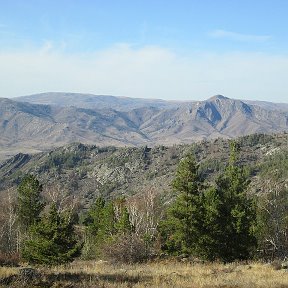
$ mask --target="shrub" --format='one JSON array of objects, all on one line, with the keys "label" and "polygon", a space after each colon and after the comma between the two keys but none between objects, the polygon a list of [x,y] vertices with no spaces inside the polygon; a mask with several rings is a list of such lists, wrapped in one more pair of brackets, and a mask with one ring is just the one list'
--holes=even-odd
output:
[{"label": "shrub", "polygon": [[128,235],[123,235],[116,238],[112,242],[107,244],[103,249],[103,253],[105,258],[113,263],[125,263],[130,264],[143,262],[147,260],[150,256],[150,252],[144,240],[141,239],[138,235],[134,234],[126,234]]},{"label": "shrub", "polygon": [[15,252],[11,253],[1,253],[0,251],[0,266],[18,266],[20,258],[19,253]]}]

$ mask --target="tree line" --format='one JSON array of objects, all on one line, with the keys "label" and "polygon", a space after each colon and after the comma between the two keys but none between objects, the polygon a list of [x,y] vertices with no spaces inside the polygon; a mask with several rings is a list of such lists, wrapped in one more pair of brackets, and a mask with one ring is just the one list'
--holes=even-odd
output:
[{"label": "tree line", "polygon": [[49,204],[42,199],[43,187],[34,175],[26,175],[18,187],[15,200],[9,192],[0,219],[0,263],[6,262],[15,255],[24,261],[34,264],[54,265],[69,262],[78,257],[85,259],[107,259],[118,262],[139,262],[166,255],[189,257],[212,261],[222,261],[226,262],[259,258],[268,260],[287,257],[288,239],[287,212],[288,204],[287,189],[281,189],[265,195],[249,195],[247,191],[249,184],[249,170],[239,164],[239,146],[231,141],[229,162],[224,170],[212,184],[206,182],[192,153],[181,160],[172,184],[175,195],[174,201],[164,209],[161,193],[150,188],[144,193],[126,199],[122,197],[110,200],[98,197],[88,210],[79,214],[71,199],[65,204],[62,197],[53,197]]}]

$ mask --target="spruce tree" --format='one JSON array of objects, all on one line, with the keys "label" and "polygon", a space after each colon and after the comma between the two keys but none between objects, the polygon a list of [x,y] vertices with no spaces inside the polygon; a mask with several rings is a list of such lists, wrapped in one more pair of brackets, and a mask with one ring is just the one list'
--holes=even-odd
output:
[{"label": "spruce tree", "polygon": [[117,226],[116,227],[118,234],[122,234],[123,235],[128,234],[132,232],[133,228],[130,221],[129,217],[129,213],[127,207],[122,207],[121,211],[120,216],[115,226]]},{"label": "spruce tree", "polygon": [[101,256],[102,250],[103,245],[112,240],[112,236],[116,233],[114,207],[112,202],[106,202],[102,197],[98,197],[87,213],[86,219],[83,221],[86,226],[86,233],[85,242],[83,250],[83,256],[89,259]]},{"label": "spruce tree", "polygon": [[105,202],[104,198],[100,197],[98,197],[92,205],[90,209],[89,209],[86,217],[84,221],[84,223],[87,227],[88,233],[94,236],[96,236],[97,235],[99,230],[101,227],[101,222],[103,219],[103,211],[105,206]]},{"label": "spruce tree", "polygon": [[172,184],[174,190],[178,193],[176,201],[168,210],[166,219],[160,223],[160,231],[164,242],[163,249],[172,254],[193,254],[196,248],[195,243],[196,243],[203,226],[203,209],[201,201],[202,196],[201,192],[202,184],[198,171],[198,165],[195,160],[193,155],[191,153],[180,162],[176,174],[176,176]]},{"label": "spruce tree", "polygon": [[18,193],[17,206],[18,221],[20,225],[22,231],[26,232],[28,228],[39,220],[39,216],[44,207],[44,203],[41,202],[41,198],[40,194],[42,191],[42,186],[34,175],[26,175],[21,182],[17,189]]},{"label": "spruce tree", "polygon": [[241,260],[249,258],[256,244],[256,239],[253,232],[256,216],[255,208],[252,200],[247,197],[246,193],[246,189],[249,183],[244,169],[237,165],[237,145],[232,141],[229,163],[223,174],[218,177],[214,186],[204,187],[198,172],[198,166],[192,156],[190,155],[180,162],[173,185],[174,188],[179,194],[175,202],[168,210],[166,220],[161,223],[160,227],[160,231],[164,240],[163,249],[170,253],[191,255],[203,258],[209,260],[221,260],[226,261]]},{"label": "spruce tree", "polygon": [[56,205],[53,204],[50,209],[48,215],[44,215],[39,222],[30,227],[30,239],[25,242],[22,257],[30,263],[33,264],[37,264],[54,265],[66,263],[71,261],[80,254],[81,245],[77,241],[74,229],[73,217],[67,212],[61,212],[57,211]]},{"label": "spruce tree", "polygon": [[[210,193],[205,192],[206,218],[206,226],[213,228],[207,231],[208,244],[205,240],[202,247],[210,247],[210,251],[206,248],[205,254],[206,258],[214,260],[218,258],[225,261],[242,260],[250,258],[257,244],[254,230],[256,222],[256,208],[252,199],[247,196],[246,192],[249,182],[246,170],[237,163],[239,151],[239,148],[233,140],[230,144],[230,154],[229,163],[223,174],[219,176],[216,181],[216,185]],[[214,215],[209,219],[207,211],[214,206]],[[209,246],[209,241],[214,244]]]}]

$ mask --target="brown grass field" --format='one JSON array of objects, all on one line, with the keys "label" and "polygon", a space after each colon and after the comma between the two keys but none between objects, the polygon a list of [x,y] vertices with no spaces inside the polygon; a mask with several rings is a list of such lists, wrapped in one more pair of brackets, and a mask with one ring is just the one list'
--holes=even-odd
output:
[{"label": "brown grass field", "polygon": [[68,265],[51,268],[37,268],[32,278],[19,275],[21,268],[16,268],[0,267],[0,287],[32,287],[64,287],[68,288],[77,287],[121,288],[136,287],[140,288],[147,287],[178,287],[201,288],[199,287],[238,288],[246,287],[281,288],[288,287],[288,271],[284,269],[279,269],[274,265],[258,263],[241,264],[241,263],[222,264],[218,263],[183,263],[169,260],[133,265],[112,265],[105,262],[82,261],[78,261]]}]

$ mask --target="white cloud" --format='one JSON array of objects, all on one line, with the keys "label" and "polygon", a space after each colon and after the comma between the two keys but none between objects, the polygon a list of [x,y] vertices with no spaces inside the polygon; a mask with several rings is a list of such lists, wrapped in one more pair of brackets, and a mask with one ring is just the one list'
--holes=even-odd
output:
[{"label": "white cloud", "polygon": [[215,38],[219,38],[224,39],[222,38],[229,39],[234,41],[247,42],[265,42],[272,38],[268,35],[259,35],[243,34],[229,31],[223,30],[216,30],[212,32],[209,35]]},{"label": "white cloud", "polygon": [[81,92],[86,93],[169,99],[182,99],[201,100],[216,94],[222,94],[228,97],[265,100],[287,102],[288,83],[286,79],[288,74],[288,57],[252,53],[226,54],[194,54],[182,56],[160,47],[149,46],[140,48],[135,48],[125,44],[119,44],[105,50],[87,54],[65,54],[62,49],[58,50],[48,41],[41,49],[25,52],[0,52],[0,97],[10,97],[52,91]]}]

